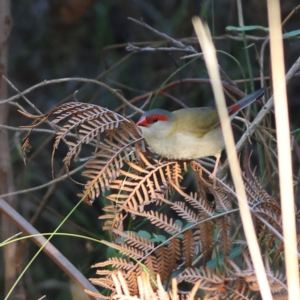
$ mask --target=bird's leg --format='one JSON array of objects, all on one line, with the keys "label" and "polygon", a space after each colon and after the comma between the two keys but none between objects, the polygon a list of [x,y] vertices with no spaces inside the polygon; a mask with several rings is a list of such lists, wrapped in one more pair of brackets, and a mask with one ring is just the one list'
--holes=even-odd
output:
[{"label": "bird's leg", "polygon": [[217,154],[215,155],[216,159],[216,160],[213,172],[209,175],[209,178],[213,180],[214,186],[216,181],[216,176],[218,168],[219,162],[220,162],[221,154],[220,152],[219,154]]}]

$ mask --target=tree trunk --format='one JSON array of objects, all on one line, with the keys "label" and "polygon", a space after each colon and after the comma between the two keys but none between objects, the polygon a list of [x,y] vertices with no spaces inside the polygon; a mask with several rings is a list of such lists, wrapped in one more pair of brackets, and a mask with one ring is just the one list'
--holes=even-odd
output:
[{"label": "tree trunk", "polygon": [[[8,62],[8,40],[12,26],[12,18],[10,14],[10,0],[0,0],[0,100],[7,98],[7,83],[1,76],[7,76]],[[14,191],[12,168],[10,154],[8,134],[5,130],[0,128],[0,194],[6,194]],[[15,261],[17,246],[15,242],[4,247],[3,251],[4,255],[5,295],[7,294],[16,280],[19,273]],[[2,216],[1,223],[1,239],[4,240],[15,235],[18,231],[17,229],[6,217]],[[9,108],[9,104],[0,104],[0,124],[5,124],[7,123]],[[22,289],[20,284],[11,294],[10,299],[25,299],[25,294]],[[16,197],[6,197],[6,201],[13,207],[16,208]]]}]

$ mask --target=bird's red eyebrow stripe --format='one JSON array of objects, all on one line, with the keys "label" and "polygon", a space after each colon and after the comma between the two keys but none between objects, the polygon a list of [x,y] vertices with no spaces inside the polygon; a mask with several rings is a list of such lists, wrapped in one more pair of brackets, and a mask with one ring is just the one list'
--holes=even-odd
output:
[{"label": "bird's red eyebrow stripe", "polygon": [[148,125],[153,123],[153,119],[155,119],[155,118],[159,120],[164,121],[168,120],[168,118],[166,116],[162,115],[158,115],[144,116],[144,114],[136,124],[139,126],[149,127],[148,126]]},{"label": "bird's red eyebrow stripe", "polygon": [[152,122],[152,120],[156,118],[157,119],[163,121],[169,120],[168,119],[166,116],[162,115],[153,115],[146,117],[146,118],[148,122]]}]

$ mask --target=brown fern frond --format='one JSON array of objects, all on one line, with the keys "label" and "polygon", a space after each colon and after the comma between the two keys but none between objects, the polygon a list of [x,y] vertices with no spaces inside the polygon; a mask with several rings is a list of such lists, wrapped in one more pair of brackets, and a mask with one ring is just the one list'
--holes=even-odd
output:
[{"label": "brown fern frond", "polygon": [[167,282],[170,275],[168,269],[168,262],[167,257],[169,254],[167,248],[163,246],[161,246],[155,250],[155,254],[157,258],[157,265],[159,272],[158,272],[162,281],[163,282]]},{"label": "brown fern frond", "polygon": [[203,256],[203,259],[204,265],[211,259],[212,251],[213,253],[214,241],[214,225],[211,221],[207,221],[197,225],[198,231],[197,229],[194,233],[194,238],[196,245],[196,249],[197,253],[200,250]]},{"label": "brown fern frond", "polygon": [[115,270],[111,271],[113,270],[103,269],[105,270],[97,270],[96,273],[97,275],[109,277],[110,276],[115,272]]},{"label": "brown fern frond", "polygon": [[[256,207],[254,210],[256,214],[258,214],[276,229],[277,231],[282,232],[282,223],[281,214],[279,214],[276,212],[272,210],[261,207]],[[271,234],[271,231],[270,232]]]},{"label": "brown fern frond", "polygon": [[167,247],[167,251],[168,255],[166,257],[167,265],[168,269],[167,274],[168,272],[167,283],[170,279],[171,275],[173,271],[177,268],[179,260],[181,259],[180,242],[181,241],[177,238],[172,238],[169,245]]},{"label": "brown fern frond", "polygon": [[[157,193],[164,193],[161,183],[167,183],[168,179],[165,174],[170,165],[178,164],[175,162],[165,162],[152,164],[146,168],[143,168],[136,163],[125,161],[129,168],[129,171],[121,170],[120,173],[124,176],[123,180],[119,179],[111,181],[110,189],[116,189],[119,193],[109,195],[107,198],[112,201],[119,204],[120,209],[135,211],[143,211],[145,206],[157,200]],[[142,152],[137,155],[143,156]]]},{"label": "brown fern frond", "polygon": [[182,248],[182,257],[184,261],[185,265],[185,267],[192,267],[193,258],[195,254],[195,245],[194,236],[192,230],[188,230],[184,232],[182,240],[183,247]]},{"label": "brown fern frond", "polygon": [[22,126],[19,127],[24,128],[28,128],[32,129],[37,127],[46,121],[48,121],[47,120],[49,116],[52,111],[49,112],[45,114],[39,115],[33,115],[29,113],[19,110],[17,111],[22,114],[24,116],[28,118],[33,119],[35,120],[32,125]]},{"label": "brown fern frond", "polygon": [[132,258],[137,259],[141,259],[145,255],[144,251],[139,250],[134,247],[129,246],[125,244],[122,244],[120,245],[106,241],[105,240],[105,245],[119,251],[120,253]]},{"label": "brown fern frond", "polygon": [[155,280],[156,277],[159,273],[160,275],[158,265],[156,259],[157,258],[152,255],[149,255],[144,262],[145,267],[146,265],[147,271],[147,272],[152,280]]},{"label": "brown fern frond", "polygon": [[213,215],[215,212],[211,205],[207,200],[206,198],[201,198],[203,197],[198,198],[197,193],[192,193],[188,194],[183,191],[180,187],[176,185],[172,182],[170,182],[171,184],[174,188],[180,195],[184,197],[185,201],[186,201],[195,209],[197,209],[199,214],[209,216],[213,216]]},{"label": "brown fern frond", "polygon": [[69,150],[64,160],[65,165],[69,166],[71,160],[79,147],[83,144],[88,144],[97,137],[99,141],[99,136],[102,132],[116,128],[123,122],[130,123],[127,119],[116,113],[100,106],[86,103],[71,102],[63,104],[54,109],[50,112],[48,117],[53,114],[61,114],[52,121],[52,124],[57,124],[64,120],[68,122],[58,131],[53,148],[52,159],[57,148],[63,138],[75,129],[79,130],[78,140],[74,143],[69,143]]},{"label": "brown fern frond", "polygon": [[126,274],[124,275],[123,273],[124,278],[126,281],[129,293],[129,294],[133,295],[137,295],[139,291],[139,288],[137,278],[141,275],[142,271],[139,265],[135,270],[136,271],[129,272]]},{"label": "brown fern frond", "polygon": [[[99,191],[96,191],[96,198],[102,191],[103,193],[105,189],[109,189],[109,183],[114,179],[118,177],[120,173],[120,171],[124,165],[124,159],[129,160],[134,157],[133,153],[135,152],[135,145],[142,140],[142,136],[132,137],[125,137],[120,127],[117,131],[113,129],[114,133],[113,140],[106,139],[102,142],[97,144],[99,150],[97,152],[93,152],[94,157],[87,162],[86,169],[82,174],[90,179],[86,184],[85,191],[87,191],[97,184],[99,185]],[[64,162],[68,164],[70,163],[70,156],[65,158]],[[121,135],[122,139],[118,137]],[[125,128],[125,126],[119,125]]]},{"label": "brown fern frond", "polygon": [[98,263],[91,266],[93,268],[97,268],[102,267],[111,266],[116,269],[121,270],[129,270],[133,268],[134,264],[135,263],[123,258],[113,257],[103,262]]},{"label": "brown fern frond", "polygon": [[[28,117],[35,119],[35,124],[27,127],[32,129],[42,124],[52,116],[57,115],[55,119],[50,122],[54,125],[64,121],[63,125],[56,134],[56,138],[53,146],[52,159],[52,167],[55,152],[63,138],[65,140],[68,135],[72,134],[73,140],[66,140],[69,150],[63,161],[68,171],[71,160],[80,149],[83,144],[89,144],[93,142],[96,148],[102,150],[94,153],[95,157],[87,163],[87,170],[82,174],[90,178],[89,182],[85,186],[83,193],[86,202],[90,204],[104,189],[109,187],[109,182],[119,176],[119,172],[123,165],[124,157],[128,160],[134,156],[135,146],[139,141],[143,149],[141,135],[135,124],[129,121],[124,117],[114,112],[100,106],[91,104],[75,102],[63,104],[53,109],[49,113],[39,116],[22,113]],[[107,138],[101,143],[100,134],[106,132]],[[30,133],[26,138],[24,144],[28,150]]]},{"label": "brown fern frond", "polygon": [[106,288],[112,291],[114,291],[114,284],[112,280],[110,279],[112,278],[105,278],[101,277],[99,278],[89,278],[89,280],[90,280],[92,284],[100,286],[104,288]]},{"label": "brown fern frond", "polygon": [[244,280],[242,284],[241,284],[238,280],[239,284],[238,288],[234,286],[235,287],[231,287],[227,286],[226,289],[226,299],[239,300],[250,300],[255,299],[255,295],[251,297],[252,290],[248,288],[250,287],[248,285]]},{"label": "brown fern frond", "polygon": [[286,279],[285,275],[281,273],[277,270],[278,271],[274,273],[269,271],[268,274],[268,278],[272,293],[273,294],[279,294],[283,295],[284,293],[286,296],[288,291],[286,283]]},{"label": "brown fern frond", "polygon": [[[129,280],[123,272],[119,272],[112,275],[111,280],[113,283],[114,288],[114,292],[109,297],[105,297],[102,299],[110,299],[127,300],[131,299],[142,300],[200,300],[200,298],[195,296],[199,288],[201,281],[198,281],[194,286],[190,292],[185,295],[180,295],[178,292],[177,283],[175,277],[172,281],[172,289],[168,292],[166,291],[162,283],[159,274],[156,278],[157,285],[153,286],[152,282],[152,278],[146,272],[142,272],[139,276],[133,277]],[[99,297],[102,295],[86,290],[85,291],[87,294],[95,297]],[[207,300],[212,299],[216,300],[220,298],[202,298]]]},{"label": "brown fern frond", "polygon": [[195,269],[197,268],[186,268],[184,271],[179,274],[177,278],[178,282],[182,282],[195,283],[199,280],[201,281],[199,288],[204,291],[221,293],[222,294],[224,293],[226,282],[227,284],[227,279],[226,279],[222,276],[216,273],[214,270],[205,268]]},{"label": "brown fern frond", "polygon": [[88,295],[96,298],[105,299],[111,299],[111,296],[106,296],[102,294],[99,292],[96,293],[86,289],[84,289],[84,292]]},{"label": "brown fern frond", "polygon": [[180,201],[175,201],[171,207],[181,218],[187,221],[192,223],[196,223],[199,219],[195,212],[194,212],[190,209],[187,206],[184,202]]},{"label": "brown fern frond", "polygon": [[174,183],[175,185],[179,187],[181,182],[183,178],[182,173],[182,169],[179,163],[177,161],[175,164],[171,164],[166,166],[165,172],[166,174],[168,179]]},{"label": "brown fern frond", "polygon": [[112,235],[112,231],[114,228],[119,230],[122,231],[123,229],[123,221],[126,216],[123,216],[122,212],[119,212],[119,211],[116,206],[112,205],[108,205],[103,208],[104,211],[108,212],[108,213],[98,217],[98,219],[102,219],[106,220],[103,227],[103,230],[109,230],[111,233]]},{"label": "brown fern frond", "polygon": [[248,201],[253,206],[259,206],[264,204],[265,205],[267,204],[271,206],[275,210],[281,211],[280,205],[279,204],[275,199],[270,196],[260,184],[255,176],[253,176],[253,179],[248,178],[243,172],[243,179],[246,192]]},{"label": "brown fern frond", "polygon": [[232,246],[232,239],[230,233],[231,224],[230,223],[230,217],[228,216],[220,216],[216,221],[216,226],[218,230],[218,239],[220,247],[220,248],[224,254],[225,257],[228,256],[231,250]]},{"label": "brown fern frond", "polygon": [[[246,264],[246,268],[242,271],[239,266],[230,259],[226,257],[226,260],[235,271],[228,271],[243,280],[247,283],[248,287],[251,291],[259,292],[260,290],[258,282],[252,263],[251,263],[249,255],[243,247],[242,249],[242,253]],[[268,279],[272,294],[277,295],[281,299],[285,299],[280,297],[282,295],[286,295],[288,290],[285,281],[285,276],[278,271],[274,274],[269,268],[268,261],[267,263],[266,270],[266,274]]]},{"label": "brown fern frond", "polygon": [[[86,169],[82,174],[90,179],[86,184],[83,192],[87,200],[91,202],[94,199],[99,196],[100,192],[104,192],[105,189],[110,189],[112,181],[121,175],[126,176],[128,172],[122,170],[125,160],[129,168],[131,168],[133,164],[138,166],[136,153],[137,151],[136,147],[140,146],[143,147],[142,137],[138,133],[134,124],[124,124],[120,124],[119,130],[113,130],[114,132],[110,139],[105,139],[102,143],[98,144],[99,151],[92,154],[96,157],[88,161]],[[131,177],[133,177],[134,172],[131,172]],[[141,167],[138,171],[144,170]],[[137,167],[133,169],[137,172]],[[136,161],[134,163],[130,161]]]},{"label": "brown fern frond", "polygon": [[160,213],[156,211],[155,212],[151,210],[152,211],[146,212],[145,211],[144,216],[146,216],[152,224],[156,225],[159,228],[163,229],[167,232],[171,234],[173,234],[180,233],[181,229],[181,225],[174,223],[172,218],[168,218],[168,216],[162,213]]},{"label": "brown fern frond", "polygon": [[214,196],[215,203],[215,207],[216,211],[228,211],[232,209],[231,194],[229,191],[222,186],[218,185],[220,186],[209,186],[208,189],[210,193]]},{"label": "brown fern frond", "polygon": [[147,239],[143,237],[139,237],[136,233],[129,231],[122,231],[115,229],[113,229],[113,233],[114,233],[120,237],[124,237],[124,241],[122,241],[122,244],[126,243],[127,244],[139,250],[141,250],[147,252],[148,252],[154,249],[154,243]]},{"label": "brown fern frond", "polygon": [[286,291],[287,292],[277,293],[272,294],[273,298],[273,300],[287,300],[288,298],[288,292]]}]

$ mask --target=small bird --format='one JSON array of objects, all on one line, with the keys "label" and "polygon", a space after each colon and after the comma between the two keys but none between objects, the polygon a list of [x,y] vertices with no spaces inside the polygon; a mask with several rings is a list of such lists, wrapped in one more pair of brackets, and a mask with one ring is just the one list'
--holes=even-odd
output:
[{"label": "small bird", "polygon": [[[144,113],[137,123],[141,130],[146,141],[154,152],[168,159],[183,160],[187,160],[210,156],[216,156],[215,166],[210,178],[215,179],[219,162],[221,156],[221,152],[225,147],[224,141],[221,129],[218,113],[216,108],[208,107],[197,107],[195,108],[185,108],[170,112],[166,110],[155,108]],[[228,107],[228,113],[231,120],[241,110],[263,96],[266,90],[263,87]]]}]

